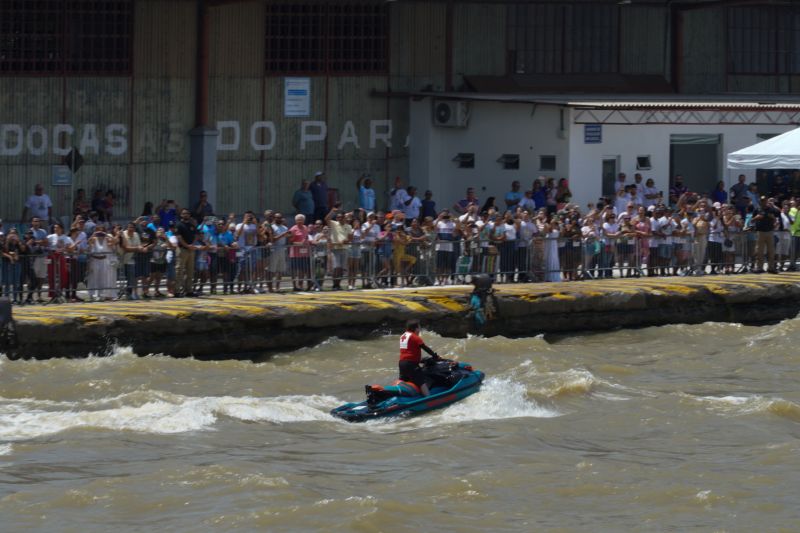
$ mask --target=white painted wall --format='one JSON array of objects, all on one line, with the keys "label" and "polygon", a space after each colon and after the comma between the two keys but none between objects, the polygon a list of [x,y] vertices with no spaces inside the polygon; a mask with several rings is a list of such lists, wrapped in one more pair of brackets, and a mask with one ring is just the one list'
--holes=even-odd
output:
[{"label": "white painted wall", "polygon": [[[439,209],[450,206],[464,195],[467,186],[474,186],[482,203],[488,196],[496,196],[498,206],[504,206],[503,198],[513,180],[520,179],[523,189],[530,188],[532,180],[543,174],[556,178],[569,177],[574,202],[583,206],[596,200],[602,193],[602,159],[619,156],[620,171],[626,173],[630,182],[636,170],[636,156],[650,155],[652,170],[641,171],[645,179],[652,177],[659,188],[667,192],[669,181],[670,134],[722,134],[719,166],[729,189],[740,172],[726,170],[725,161],[727,154],[758,142],[757,133],[782,133],[794,127],[789,125],[603,125],[601,144],[584,144],[584,125],[572,123],[575,110],[565,109],[565,139],[559,136],[561,106],[487,102],[471,102],[469,127],[462,129],[433,126],[431,98],[426,98],[410,104],[410,183],[418,187],[421,195],[427,187],[432,190]],[[520,170],[503,170],[496,161],[504,153],[520,153]],[[460,169],[452,159],[460,152],[475,152],[475,169]],[[556,155],[557,167],[555,172],[539,171],[539,155]],[[754,172],[745,172],[749,179],[755,179]]]},{"label": "white painted wall", "polygon": [[653,178],[658,188],[664,191],[666,198],[669,187],[670,134],[722,134],[719,166],[723,174],[719,178],[725,180],[728,190],[740,173],[746,174],[749,180],[755,180],[755,171],[728,171],[726,167],[727,154],[762,141],[756,135],[760,133],[782,133],[794,128],[788,125],[648,125],[603,125],[602,144],[584,144],[584,125],[572,124],[570,131],[570,169],[572,189],[576,201],[583,205],[598,198],[602,191],[602,159],[620,156],[620,172],[625,172],[630,183],[636,170],[636,156],[650,155],[652,170],[640,171],[645,179]]},{"label": "white painted wall", "polygon": [[[560,108],[556,106],[486,102],[471,102],[468,128],[446,128],[433,125],[431,98],[412,102],[410,108],[410,183],[420,188],[420,195],[427,187],[432,190],[439,209],[450,206],[464,196],[467,187],[474,186],[481,202],[495,195],[497,206],[504,207],[503,198],[510,189],[511,181],[520,180],[523,190],[530,188],[533,180],[543,174],[557,178],[568,176],[568,131],[570,119],[569,109],[564,109],[564,123],[567,129],[562,138],[558,136]],[[505,170],[497,160],[504,153],[520,154],[520,170]],[[460,169],[452,159],[461,152],[475,154],[475,169]],[[545,172],[539,170],[540,155],[556,155],[556,172]]]}]

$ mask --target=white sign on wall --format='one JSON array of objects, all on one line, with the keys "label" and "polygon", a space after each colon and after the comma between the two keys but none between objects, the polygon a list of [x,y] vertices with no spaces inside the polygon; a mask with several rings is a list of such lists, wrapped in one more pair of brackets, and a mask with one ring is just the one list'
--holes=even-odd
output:
[{"label": "white sign on wall", "polygon": [[284,79],[284,117],[309,117],[311,114],[310,89],[311,82],[310,78],[304,78],[288,77]]}]

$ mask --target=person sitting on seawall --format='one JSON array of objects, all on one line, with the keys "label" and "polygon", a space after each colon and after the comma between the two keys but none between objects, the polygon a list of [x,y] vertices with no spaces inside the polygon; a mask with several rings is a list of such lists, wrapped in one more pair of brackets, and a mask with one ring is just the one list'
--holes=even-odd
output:
[{"label": "person sitting on seawall", "polygon": [[428,347],[419,335],[420,325],[419,320],[410,320],[406,326],[406,331],[401,335],[400,340],[399,379],[403,381],[411,382],[419,387],[424,397],[430,395],[429,385],[429,381],[420,367],[421,357],[421,351],[423,350],[435,360],[441,359],[437,353]]}]

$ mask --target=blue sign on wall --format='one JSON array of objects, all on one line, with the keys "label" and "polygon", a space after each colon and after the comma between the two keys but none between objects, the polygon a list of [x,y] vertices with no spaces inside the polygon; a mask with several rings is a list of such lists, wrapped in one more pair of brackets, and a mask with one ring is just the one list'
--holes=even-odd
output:
[{"label": "blue sign on wall", "polygon": [[52,168],[52,186],[72,186],[72,181],[73,175],[69,167],[65,165],[54,165]]},{"label": "blue sign on wall", "polygon": [[602,124],[584,124],[584,144],[598,144],[602,143]]}]

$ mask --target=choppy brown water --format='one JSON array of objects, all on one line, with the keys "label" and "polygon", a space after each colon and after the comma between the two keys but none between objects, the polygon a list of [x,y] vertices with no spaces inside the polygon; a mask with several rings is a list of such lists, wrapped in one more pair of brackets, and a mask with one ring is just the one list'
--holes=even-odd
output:
[{"label": "choppy brown water", "polygon": [[800,434],[800,333],[797,318],[774,326],[750,327],[728,324],[665,327],[563,338],[551,344],[543,339],[444,339],[428,333],[425,339],[441,353],[458,353],[488,374],[483,391],[443,411],[409,420],[353,425],[331,419],[326,412],[343,401],[360,399],[364,383],[389,381],[394,376],[396,340],[393,336],[362,342],[330,341],[317,347],[282,355],[264,363],[180,360],[162,356],[139,357],[122,348],[111,358],[13,362],[0,358],[0,524],[2,531],[206,530],[333,531],[569,531],[668,530],[751,531],[800,530],[800,507],[798,503]]}]

